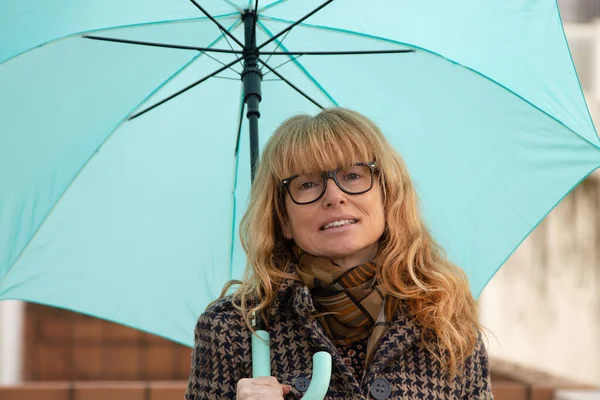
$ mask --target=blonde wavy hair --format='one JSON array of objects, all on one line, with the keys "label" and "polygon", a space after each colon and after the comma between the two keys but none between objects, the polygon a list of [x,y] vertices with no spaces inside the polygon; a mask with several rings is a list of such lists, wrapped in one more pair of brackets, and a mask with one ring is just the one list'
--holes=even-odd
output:
[{"label": "blonde wavy hair", "polygon": [[357,162],[376,161],[379,169],[378,178],[383,194],[386,226],[379,245],[376,261],[380,268],[377,279],[390,296],[395,299],[395,307],[399,307],[401,300],[422,328],[421,342],[447,370],[451,377],[459,373],[462,365],[475,349],[480,328],[478,321],[476,304],[463,271],[448,261],[443,251],[434,240],[420,217],[417,195],[403,160],[372,121],[357,112],[338,107],[324,110],[315,116],[297,115],[287,120],[278,127],[266,145],[252,187],[248,209],[241,222],[240,235],[248,263],[243,281],[231,281],[224,287],[222,296],[235,284],[241,285],[233,294],[234,304],[241,312],[250,330],[252,313],[263,313],[273,303],[278,290],[285,281],[298,278],[284,271],[293,258],[290,241],[283,236],[282,227],[286,214],[281,180],[295,174],[326,170],[349,166]]}]

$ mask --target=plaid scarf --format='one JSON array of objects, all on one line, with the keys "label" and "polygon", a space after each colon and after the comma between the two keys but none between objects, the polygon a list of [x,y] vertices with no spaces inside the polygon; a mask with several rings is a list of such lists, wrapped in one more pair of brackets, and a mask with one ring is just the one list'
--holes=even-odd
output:
[{"label": "plaid scarf", "polygon": [[367,344],[367,361],[365,365],[369,365],[374,347],[388,325],[392,314],[392,302],[387,299],[384,291],[376,282],[377,265],[371,261],[346,270],[329,259],[314,256],[295,247],[294,252],[297,258],[297,271],[302,281],[310,290],[314,302],[323,312],[332,313],[321,317],[319,320],[326,333],[336,345],[351,343],[358,340],[369,338]]}]

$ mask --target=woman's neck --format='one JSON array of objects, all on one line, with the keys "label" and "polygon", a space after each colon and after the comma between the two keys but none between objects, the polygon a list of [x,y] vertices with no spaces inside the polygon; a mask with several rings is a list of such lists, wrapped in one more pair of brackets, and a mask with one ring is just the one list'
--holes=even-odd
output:
[{"label": "woman's neck", "polygon": [[378,250],[377,246],[371,246],[360,251],[346,256],[341,257],[337,257],[331,258],[332,261],[341,267],[345,270],[348,270],[354,267],[365,263],[374,260]]}]

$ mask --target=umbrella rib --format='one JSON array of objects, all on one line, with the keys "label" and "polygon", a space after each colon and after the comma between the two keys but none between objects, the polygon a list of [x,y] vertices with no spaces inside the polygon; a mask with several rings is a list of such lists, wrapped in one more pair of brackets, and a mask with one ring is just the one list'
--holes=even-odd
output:
[{"label": "umbrella rib", "polygon": [[[293,59],[294,64],[304,73],[331,102],[336,106],[338,105],[335,99],[323,87],[306,69],[297,59]],[[258,23],[260,27],[267,35],[272,37],[273,35],[267,27],[263,23],[259,21]],[[289,51],[282,43],[281,46],[284,51]],[[294,58],[291,55],[290,58]]]},{"label": "umbrella rib", "polygon": [[[210,58],[225,66],[224,62],[208,54],[210,52],[234,54],[241,54],[242,51],[229,50],[223,49],[216,49],[205,47],[200,47],[168,44],[152,42],[138,41],[115,38],[103,37],[92,35],[84,35],[83,38],[96,40],[138,45],[154,47],[178,49],[199,51],[205,53]],[[240,76],[241,73],[232,68],[229,68]],[[226,36],[222,35],[225,38],[226,40]]]},{"label": "umbrella rib", "polygon": [[[210,52],[232,54],[243,54],[242,50],[234,50],[226,36],[224,37],[232,50],[192,46],[140,41],[116,38],[112,38],[93,35],[82,35],[83,38],[95,40],[155,47],[177,49],[198,51],[206,53],[207,56],[225,66],[225,63],[209,54]],[[406,53],[415,52],[415,49],[405,50],[383,50],[379,51],[375,50],[344,51],[326,52],[302,51],[292,52],[286,51],[260,52],[264,55],[269,55],[265,63],[269,61],[273,55],[294,55],[297,56],[285,62],[274,68],[276,69],[294,60],[303,55],[348,55]],[[281,46],[283,41],[290,31],[288,31],[283,39],[279,41],[276,50]],[[232,68],[229,68],[237,74],[241,76],[241,73]]]},{"label": "umbrella rib", "polygon": [[227,64],[210,74],[193,83],[153,105],[131,116],[129,119],[130,120],[134,119],[151,110],[178,96],[183,93],[191,89],[201,83],[223,71],[229,68],[244,58],[241,57],[228,64]]},{"label": "umbrella rib", "polygon": [[267,64],[266,63],[266,62],[259,58],[258,60],[268,69],[291,87],[308,100],[314,104],[321,109],[325,108],[315,100],[305,93],[300,89],[280,74],[274,69]]},{"label": "umbrella rib", "polygon": [[[132,40],[91,35],[82,35],[83,38],[96,40],[139,45],[147,46],[198,51],[234,54],[243,54],[243,50],[234,50],[229,41],[225,37],[232,50],[223,49],[219,49],[204,47],[181,45],[141,41]],[[266,62],[274,55],[356,55],[379,54],[406,53],[415,52],[415,49],[391,49],[389,50],[367,50],[345,51],[332,51],[328,52],[308,51],[283,51],[261,52],[260,54],[269,56]],[[279,40],[276,49],[280,47],[285,37],[280,42]]]},{"label": "umbrella rib", "polygon": [[388,50],[368,50],[346,51],[332,51],[328,52],[306,51],[292,51],[274,52],[261,52],[262,55],[324,55],[359,55],[382,54],[409,53],[415,52],[414,49],[393,49]]},{"label": "umbrella rib", "polygon": [[[231,51],[235,52],[235,51],[231,43],[227,37],[228,36],[223,35],[223,33],[222,34],[224,37],[231,50]],[[237,51],[240,53],[242,53],[242,51],[240,50]],[[220,31],[224,32],[222,30]]]},{"label": "umbrella rib", "polygon": [[[226,64],[222,61],[216,58],[205,52],[204,53],[205,55],[224,66],[226,66]],[[236,71],[233,67],[228,67],[228,69],[232,70],[232,71],[241,76],[241,72]]]},{"label": "umbrella rib", "polygon": [[241,47],[243,48],[244,46],[238,39],[227,30],[212,16],[201,6],[194,0],[189,0],[203,13],[214,23],[219,27],[219,29],[223,32],[233,40]]},{"label": "umbrella rib", "polygon": [[[232,53],[235,54],[239,54],[243,52],[241,51],[235,51],[233,48],[226,35],[224,35],[224,32],[229,32],[229,29],[225,31],[222,31],[221,35],[226,41],[230,48]],[[220,60],[212,56],[205,51],[204,54],[205,54],[210,58],[225,66],[226,64]],[[232,71],[241,76],[241,72],[236,71],[236,70],[231,67],[228,68],[232,70]]]},{"label": "umbrella rib", "polygon": [[[82,35],[83,38],[96,40],[147,46],[198,51],[234,54],[242,54],[243,50],[237,50],[217,49],[204,47],[181,45],[142,41],[105,37],[93,35]],[[381,54],[406,53],[416,52],[414,49],[391,49],[389,50],[367,50],[345,51],[327,51],[323,52],[315,51],[282,51],[260,52],[261,55],[270,55],[266,62],[274,55],[358,55]],[[280,47],[285,37],[279,42],[276,49]],[[232,47],[229,41],[226,42]]]},{"label": "umbrella rib", "polygon": [[269,39],[258,47],[258,49],[260,49],[275,40],[280,36],[284,34],[289,31],[302,22],[311,16],[316,13],[329,4],[335,0],[328,0],[312,11],[300,19],[296,21],[291,25],[287,27],[283,30],[274,36]]},{"label": "umbrella rib", "polygon": [[232,54],[242,54],[241,50],[235,51],[237,50],[218,49],[206,47],[202,47],[181,45],[170,44],[151,42],[130,40],[126,39],[113,38],[91,35],[83,35],[83,38],[96,40],[138,45],[156,47],[169,48],[176,49],[191,50],[205,52],[227,53]]},{"label": "umbrella rib", "polygon": [[212,78],[219,79],[230,80],[234,80],[239,82],[240,80],[240,78],[225,77],[219,76],[215,76]]},{"label": "umbrella rib", "polygon": [[[298,58],[302,56],[294,56],[296,57],[291,57],[291,58],[275,67],[273,68],[276,70],[290,62],[291,62],[298,59]],[[263,75],[263,78],[271,72],[269,71]],[[268,62],[268,59],[267,61],[264,62]],[[264,79],[263,80],[264,82]]]},{"label": "umbrella rib", "polygon": [[272,52],[261,52],[262,55],[268,54],[269,56],[265,62],[268,63],[272,56],[277,54],[276,52],[282,44],[283,42],[291,31],[290,29],[281,40],[277,41],[277,45],[274,51]]}]

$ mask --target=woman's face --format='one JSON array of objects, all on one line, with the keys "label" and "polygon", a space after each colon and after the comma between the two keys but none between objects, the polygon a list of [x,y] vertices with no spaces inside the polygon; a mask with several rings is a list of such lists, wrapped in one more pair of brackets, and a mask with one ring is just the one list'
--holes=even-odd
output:
[{"label": "woman's face", "polygon": [[[377,252],[378,241],[384,232],[385,224],[382,190],[376,177],[372,189],[367,192],[356,195],[348,194],[339,189],[332,179],[328,179],[326,191],[322,198],[313,203],[301,205],[294,203],[286,192],[285,203],[287,214],[287,221],[282,225],[284,236],[288,239],[293,239],[296,245],[312,255],[325,257],[332,260],[344,268],[350,268],[368,261],[373,260]],[[352,220],[357,222],[330,227],[329,223],[336,221],[346,221]]]}]

